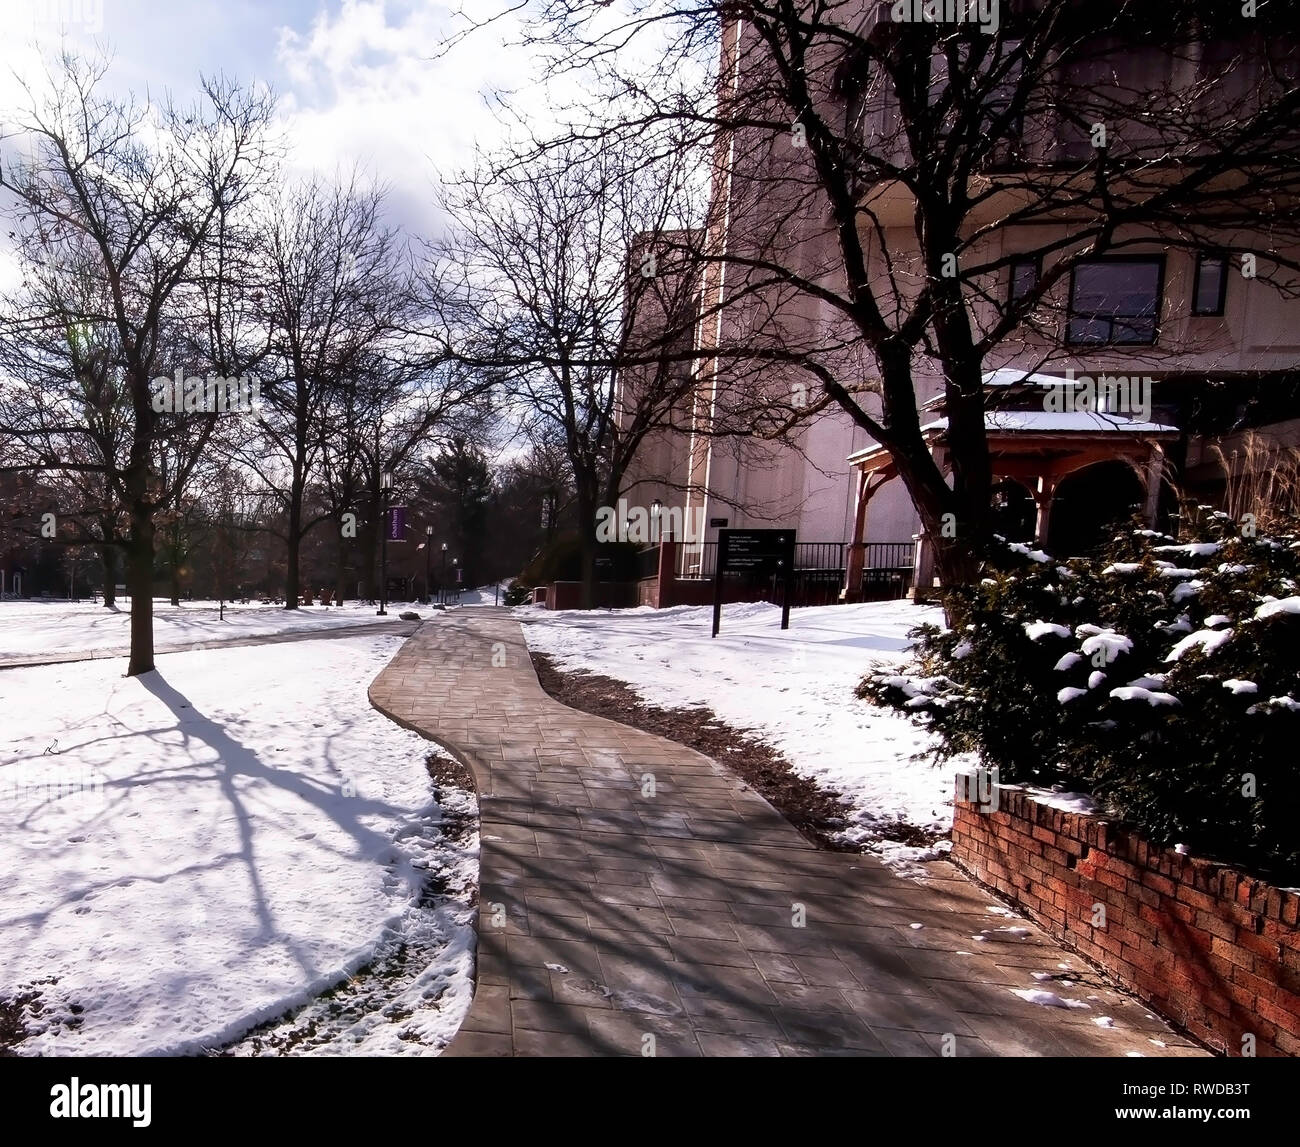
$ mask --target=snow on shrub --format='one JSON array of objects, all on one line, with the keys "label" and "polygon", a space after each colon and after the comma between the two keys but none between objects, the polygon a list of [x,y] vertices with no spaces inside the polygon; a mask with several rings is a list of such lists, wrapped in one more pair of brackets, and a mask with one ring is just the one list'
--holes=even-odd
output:
[{"label": "snow on shrub", "polygon": [[986,569],[979,583],[948,595],[951,631],[928,626],[917,631],[918,673],[870,675],[859,685],[858,696],[904,710],[937,733],[939,756],[973,751],[987,767],[998,766],[1002,782],[1088,791],[1158,845],[1186,844],[1195,853],[1247,866],[1257,872],[1300,884],[1300,833],[1294,829],[1293,812],[1300,804],[1300,595],[1300,541],[1295,536],[1243,537],[1228,516],[1202,509],[1189,517],[1192,539],[1180,542],[1148,530],[1124,531],[1097,558],[1047,562],[1023,545]]}]

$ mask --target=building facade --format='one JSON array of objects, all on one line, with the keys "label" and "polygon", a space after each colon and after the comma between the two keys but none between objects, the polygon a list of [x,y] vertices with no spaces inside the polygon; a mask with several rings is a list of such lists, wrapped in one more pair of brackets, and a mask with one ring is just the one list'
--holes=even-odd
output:
[{"label": "building facade", "polygon": [[[998,497],[1026,541],[1068,549],[1083,546],[1089,522],[1141,510],[1152,522],[1184,495],[1241,509],[1265,476],[1289,465],[1300,431],[1300,243],[1273,221],[1253,232],[1248,210],[1188,216],[1171,224],[1121,227],[1094,257],[1071,240],[1093,210],[1087,196],[1061,193],[1090,162],[1097,140],[1063,110],[1070,92],[1106,88],[1113,134],[1141,155],[1147,107],[1192,105],[1207,126],[1231,110],[1240,120],[1269,98],[1269,84],[1295,70],[1298,47],[1265,40],[1243,23],[1235,39],[1222,33],[1168,44],[1139,36],[1104,44],[1090,60],[1043,73],[995,158],[970,174],[978,203],[963,216],[963,262],[990,268],[967,284],[972,321],[992,331],[1027,293],[1041,293],[1012,329],[990,343],[982,368],[990,410],[1009,403],[1026,416],[989,427]],[[842,289],[841,241],[815,199],[790,190],[816,181],[798,133],[739,128],[718,133],[708,234],[712,258],[701,275],[697,346],[705,352],[750,342],[773,356],[757,363],[723,355],[698,362],[694,408],[677,429],[658,435],[637,460],[635,479],[650,497],[703,512],[708,543],[720,526],[794,526],[801,540],[864,543],[910,541],[923,533],[913,501],[869,432],[832,403],[775,437],[716,433],[756,417],[742,394],[783,395],[792,412],[815,404],[820,387],[793,360],[802,349],[829,362],[870,415],[881,417],[876,361],[855,342],[834,299],[818,299],[816,285]],[[926,280],[928,254],[917,237],[905,137],[888,84],[862,78],[853,52],[832,47],[816,57],[820,81],[810,85],[819,123],[838,123],[873,156],[898,156],[896,169],[862,181],[860,236],[876,298],[901,300],[891,321],[906,322],[908,301]],[[719,107],[762,88],[772,66],[762,37],[738,18],[723,29]],[[943,466],[945,376],[941,358],[921,348],[911,361],[918,415]],[[888,5],[864,3],[837,7],[833,18],[853,30],[843,42],[872,45],[898,33]],[[759,254],[797,269],[805,289],[757,284]],[[1005,28],[998,48],[1011,60],[1019,44]],[[1036,211],[1022,207],[1034,195],[1060,200]],[[1300,152],[1295,146],[1273,155],[1288,168]],[[933,101],[942,101],[946,76],[935,74]],[[1289,170],[1272,191],[1293,193]]]}]

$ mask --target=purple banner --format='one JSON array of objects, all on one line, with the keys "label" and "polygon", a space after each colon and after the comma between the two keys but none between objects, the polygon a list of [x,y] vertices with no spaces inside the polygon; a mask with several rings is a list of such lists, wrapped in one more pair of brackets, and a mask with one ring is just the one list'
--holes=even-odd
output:
[{"label": "purple banner", "polygon": [[391,506],[389,510],[389,518],[387,539],[392,542],[406,542],[406,516],[407,508],[403,506]]}]

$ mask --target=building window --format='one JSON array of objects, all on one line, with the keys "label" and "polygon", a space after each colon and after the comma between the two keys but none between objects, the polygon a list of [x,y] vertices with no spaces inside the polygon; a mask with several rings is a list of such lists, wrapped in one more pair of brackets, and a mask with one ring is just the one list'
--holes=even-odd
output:
[{"label": "building window", "polygon": [[845,114],[844,135],[855,143],[865,140],[870,89],[870,58],[864,53],[854,53],[843,61],[836,75],[835,84],[837,93],[843,101]]},{"label": "building window", "polygon": [[1009,270],[1009,301],[1014,303],[1028,294],[1036,287],[1040,274],[1040,263],[1037,257],[1017,257],[1011,262]]},{"label": "building window", "polygon": [[984,100],[982,133],[993,142],[989,159],[995,167],[1015,166],[1023,161],[1024,126],[1023,103],[1015,115],[1009,114],[1022,85],[1023,65],[1020,40],[1006,42],[992,65],[993,76],[986,96]]},{"label": "building window", "polygon": [[1227,282],[1227,257],[1220,252],[1200,252],[1197,258],[1192,301],[1192,314],[1200,316],[1220,316],[1224,314]]},{"label": "building window", "polygon": [[1084,261],[1075,267],[1072,276],[1066,341],[1071,344],[1148,345],[1155,342],[1162,294],[1164,263],[1163,257],[1131,257]]},{"label": "building window", "polygon": [[1007,40],[986,52],[982,49],[973,55],[973,46],[966,42],[955,44],[955,60],[949,56],[950,46],[945,43],[931,52],[927,105],[931,108],[942,106],[945,114],[938,133],[946,138],[958,122],[966,123],[962,130],[971,134],[972,147],[981,144],[986,149],[981,161],[984,166],[1003,167],[1021,164],[1024,133],[1023,100],[1015,115],[1010,112],[1022,85],[1023,63],[1021,41]]}]

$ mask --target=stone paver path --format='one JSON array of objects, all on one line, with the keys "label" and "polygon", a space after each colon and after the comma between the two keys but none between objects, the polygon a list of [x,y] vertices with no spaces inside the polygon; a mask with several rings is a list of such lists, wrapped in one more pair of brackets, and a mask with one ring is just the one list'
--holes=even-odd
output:
[{"label": "stone paver path", "polygon": [[[721,766],[685,747],[560,705],[539,688],[519,625],[505,610],[453,613],[423,625],[371,686],[375,706],[442,744],[472,767],[480,790],[482,851],[477,989],[466,1023],[445,1054],[460,1055],[899,1055],[1200,1055],[1201,1051],[1025,922],[988,910],[996,901],[946,863],[934,865],[927,884],[901,879],[869,857],[817,850],[765,801]],[[1077,1009],[1046,1006],[1015,995],[1013,989],[1052,992],[1090,1005]],[[1033,977],[1062,975],[1064,964],[1081,973],[1070,986]]]}]

